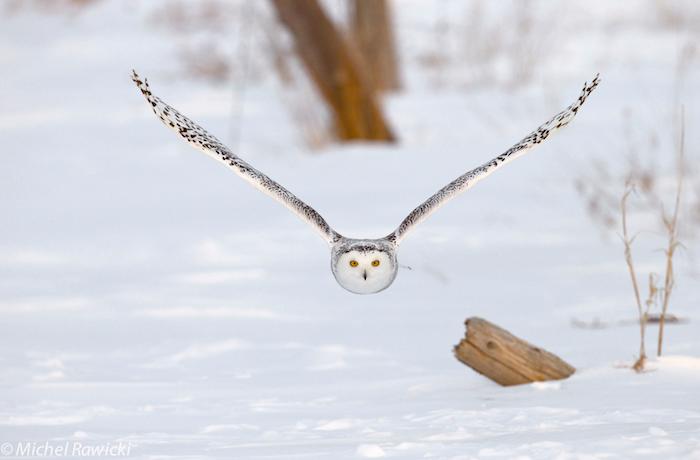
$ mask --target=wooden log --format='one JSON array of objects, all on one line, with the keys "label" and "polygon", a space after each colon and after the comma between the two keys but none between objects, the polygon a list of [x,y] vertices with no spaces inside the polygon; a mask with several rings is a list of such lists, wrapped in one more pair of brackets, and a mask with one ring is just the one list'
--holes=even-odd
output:
[{"label": "wooden log", "polygon": [[529,383],[539,381],[558,380],[566,378],[575,373],[575,368],[553,354],[529,343],[513,335],[507,331],[481,318],[475,317],[465,320],[466,332],[465,337],[454,349],[455,358],[490,379],[504,386],[508,386]]}]

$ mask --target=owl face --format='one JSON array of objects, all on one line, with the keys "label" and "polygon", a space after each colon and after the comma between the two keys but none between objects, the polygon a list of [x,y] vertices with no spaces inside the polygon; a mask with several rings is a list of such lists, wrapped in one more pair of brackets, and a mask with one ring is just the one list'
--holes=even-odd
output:
[{"label": "owl face", "polygon": [[391,248],[380,245],[369,245],[365,243],[359,243],[339,250],[333,253],[332,270],[334,275],[339,284],[348,291],[358,294],[371,294],[381,291],[393,283],[397,273],[397,264],[395,251]]}]

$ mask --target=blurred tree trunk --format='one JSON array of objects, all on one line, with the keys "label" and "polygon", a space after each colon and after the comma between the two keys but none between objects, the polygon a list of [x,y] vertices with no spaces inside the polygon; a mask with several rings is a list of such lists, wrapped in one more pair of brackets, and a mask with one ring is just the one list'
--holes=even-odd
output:
[{"label": "blurred tree trunk", "polygon": [[333,114],[337,138],[344,140],[360,139],[382,141],[393,141],[394,137],[384,117],[370,77],[366,75],[359,55],[344,38],[334,25],[316,0],[271,0],[280,20],[293,36],[296,51],[309,75]]},{"label": "blurred tree trunk", "polygon": [[388,91],[400,89],[400,83],[397,54],[395,48],[391,10],[387,0],[351,0],[351,31],[353,39],[369,68],[369,73],[375,88],[379,91]]}]

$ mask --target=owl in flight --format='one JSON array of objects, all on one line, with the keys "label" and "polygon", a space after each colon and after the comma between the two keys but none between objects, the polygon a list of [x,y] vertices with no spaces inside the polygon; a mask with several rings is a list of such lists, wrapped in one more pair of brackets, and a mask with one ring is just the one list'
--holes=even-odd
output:
[{"label": "owl in flight", "polygon": [[284,187],[237,156],[215,137],[152,93],[147,80],[142,78],[134,70],[132,79],[161,121],[194,147],[224,164],[245,180],[284,205],[315,229],[330,246],[332,273],[339,284],[348,291],[358,294],[371,294],[384,290],[392,284],[398,272],[397,252],[399,245],[409,231],[450,200],[468,189],[507,163],[521,156],[548,138],[552,133],[565,126],[573,119],[587,98],[599,83],[599,75],[595,77],[590,84],[586,83],[577,100],[509,149],[488,162],[465,173],[446,185],[409,213],[396,229],[387,236],[377,239],[358,239],[345,237],[333,230],[320,214]]}]

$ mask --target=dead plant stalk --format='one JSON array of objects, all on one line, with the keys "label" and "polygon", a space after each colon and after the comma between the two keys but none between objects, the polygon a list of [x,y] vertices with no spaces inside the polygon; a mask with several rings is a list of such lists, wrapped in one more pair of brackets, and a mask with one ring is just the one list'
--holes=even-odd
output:
[{"label": "dead plant stalk", "polygon": [[665,320],[669,304],[670,298],[675,282],[673,260],[674,254],[680,243],[678,240],[678,217],[679,213],[683,180],[684,147],[685,141],[685,131],[684,112],[681,110],[681,118],[679,150],[679,157],[677,169],[676,195],[673,215],[669,218],[664,212],[662,216],[664,225],[668,236],[668,245],[665,251],[666,259],[666,267],[664,285],[662,296],[662,309],[659,320],[659,327],[657,349],[657,357],[662,355],[664,332]]},{"label": "dead plant stalk", "polygon": [[633,189],[629,184],[621,200],[622,230],[623,231],[622,238],[624,246],[624,251],[625,259],[629,272],[633,288],[636,303],[638,308],[640,331],[640,345],[639,358],[632,367],[638,372],[643,371],[646,359],[645,344],[645,334],[647,315],[643,309],[634,265],[632,255],[631,247],[634,240],[635,236],[630,237],[627,224],[627,200]]}]

